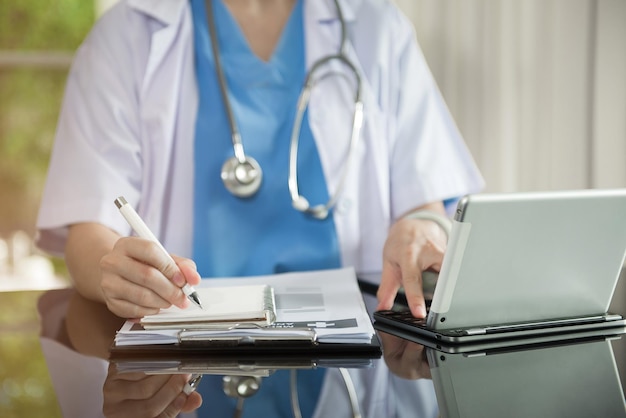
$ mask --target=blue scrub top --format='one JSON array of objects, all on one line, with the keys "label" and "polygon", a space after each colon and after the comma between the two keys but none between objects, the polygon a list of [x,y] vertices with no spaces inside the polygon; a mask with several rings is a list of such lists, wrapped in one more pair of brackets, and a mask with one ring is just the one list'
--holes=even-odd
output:
[{"label": "blue scrub top", "polygon": [[[255,158],[263,169],[263,182],[259,191],[252,197],[241,199],[230,194],[221,181],[220,172],[222,163],[234,155],[230,129],[217,78],[208,30],[204,0],[191,0],[194,25],[196,72],[200,95],[195,142],[194,225],[193,256],[202,277],[222,277],[256,275],[319,269],[336,268],[340,266],[339,248],[332,213],[326,220],[317,220],[292,208],[288,188],[289,144],[296,108],[296,103],[305,75],[305,66],[302,1],[297,1],[271,59],[266,63],[253,54],[236,21],[221,1],[214,1],[213,6],[222,66],[225,75],[230,103],[239,129],[246,154]],[[328,193],[318,153],[306,116],[301,129],[298,158],[299,188],[312,204],[327,203]],[[288,371],[279,371],[263,379],[258,393],[245,401],[244,416],[291,417]],[[221,376],[205,376],[199,388],[207,408],[213,417],[232,416],[236,400],[223,394]],[[304,417],[313,415],[324,374],[322,370],[298,371],[299,402]]]},{"label": "blue scrub top", "polygon": [[[301,0],[297,3],[269,62],[264,62],[253,53],[235,20],[221,1],[213,2],[222,65],[232,109],[240,131],[245,152],[258,161],[263,171],[263,182],[259,191],[250,198],[238,198],[227,192],[219,174],[223,163],[234,155],[230,129],[214,66],[203,1],[192,0],[195,28],[196,66],[200,98],[196,127],[195,160],[194,240],[193,256],[202,277],[231,277],[340,267],[339,245],[332,216],[320,221],[293,209],[288,187],[289,144],[298,98],[305,74],[304,42]],[[300,136],[298,160],[299,185],[301,192],[312,204],[327,203],[328,193],[318,153],[308,122],[305,116]]]}]

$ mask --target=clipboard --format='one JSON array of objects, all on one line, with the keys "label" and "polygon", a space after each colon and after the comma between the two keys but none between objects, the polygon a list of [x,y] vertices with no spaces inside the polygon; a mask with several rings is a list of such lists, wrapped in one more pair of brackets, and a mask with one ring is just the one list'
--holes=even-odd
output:
[{"label": "clipboard", "polygon": [[346,356],[362,356],[377,358],[382,355],[381,345],[377,337],[357,283],[356,274],[353,268],[343,268],[330,270],[282,273],[274,275],[233,278],[213,278],[202,283],[197,288],[200,292],[204,286],[245,286],[255,284],[269,285],[274,289],[276,301],[276,320],[267,326],[255,326],[248,323],[233,324],[226,328],[221,326],[216,328],[146,329],[135,321],[126,321],[116,335],[109,354],[113,357],[151,354],[176,356],[185,355],[226,355],[230,354],[256,356],[261,355],[274,355],[291,356],[303,354],[328,357],[339,355]]}]

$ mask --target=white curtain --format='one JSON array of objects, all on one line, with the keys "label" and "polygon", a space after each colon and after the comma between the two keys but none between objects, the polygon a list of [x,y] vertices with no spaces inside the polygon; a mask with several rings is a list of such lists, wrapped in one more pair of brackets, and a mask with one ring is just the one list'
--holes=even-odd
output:
[{"label": "white curtain", "polygon": [[626,187],[626,0],[395,0],[415,24],[418,39],[446,101],[487,182],[487,191],[553,190],[560,189]]},{"label": "white curtain", "polygon": [[[487,182],[487,191],[551,190],[581,188],[626,188],[626,0],[395,0],[415,24],[418,39],[446,101]],[[626,315],[626,268],[622,273],[610,307],[611,311]],[[620,355],[616,360],[626,368],[626,358]],[[626,376],[621,381],[626,388]]]}]

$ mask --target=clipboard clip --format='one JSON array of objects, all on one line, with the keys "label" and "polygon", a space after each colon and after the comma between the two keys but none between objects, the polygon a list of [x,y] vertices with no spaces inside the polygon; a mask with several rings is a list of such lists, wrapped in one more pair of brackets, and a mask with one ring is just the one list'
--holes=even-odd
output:
[{"label": "clipboard clip", "polygon": [[298,344],[316,345],[318,341],[316,330],[308,327],[281,328],[263,327],[255,325],[246,324],[242,326],[238,324],[232,326],[213,329],[197,329],[189,328],[180,330],[177,334],[178,344],[183,345],[191,343],[196,344],[217,345],[244,346]]}]

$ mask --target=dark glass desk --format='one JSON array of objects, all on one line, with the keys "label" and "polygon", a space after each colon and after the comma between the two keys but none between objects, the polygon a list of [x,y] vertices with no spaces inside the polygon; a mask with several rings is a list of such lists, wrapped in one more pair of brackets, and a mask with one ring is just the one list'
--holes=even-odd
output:
[{"label": "dark glass desk", "polygon": [[[357,392],[363,417],[386,417],[376,405],[385,402],[386,408],[397,409],[398,416],[415,417],[626,417],[624,392],[626,372],[626,337],[615,336],[609,339],[592,339],[582,342],[509,350],[503,349],[496,353],[452,353],[432,348],[380,332],[384,355],[379,361],[388,366],[394,378],[387,378],[377,371],[379,366],[364,368],[370,379],[384,380],[369,393]],[[186,375],[161,373],[155,376],[139,369],[134,372],[132,379],[120,378],[119,366],[107,360],[115,332],[121,327],[123,320],[110,314],[105,307],[86,300],[70,289],[45,292],[39,300],[38,308],[41,316],[41,359],[34,359],[31,350],[29,361],[45,361],[58,405],[50,405],[49,416],[82,417],[101,417],[103,408],[117,412],[116,416],[140,416],[137,409],[123,409],[124,393],[130,393],[128,381],[137,389],[138,382],[148,379],[178,378]],[[324,416],[351,416],[351,407],[346,400],[344,405],[336,405],[332,411],[343,411]],[[430,389],[431,399],[411,397],[415,385]],[[210,416],[192,411],[184,416]],[[352,369],[348,363],[345,370],[353,372],[362,366]],[[112,410],[112,404],[123,407]],[[304,367],[302,362],[293,368]],[[430,402],[436,409],[427,407]],[[25,416],[19,413],[8,416]]]}]

